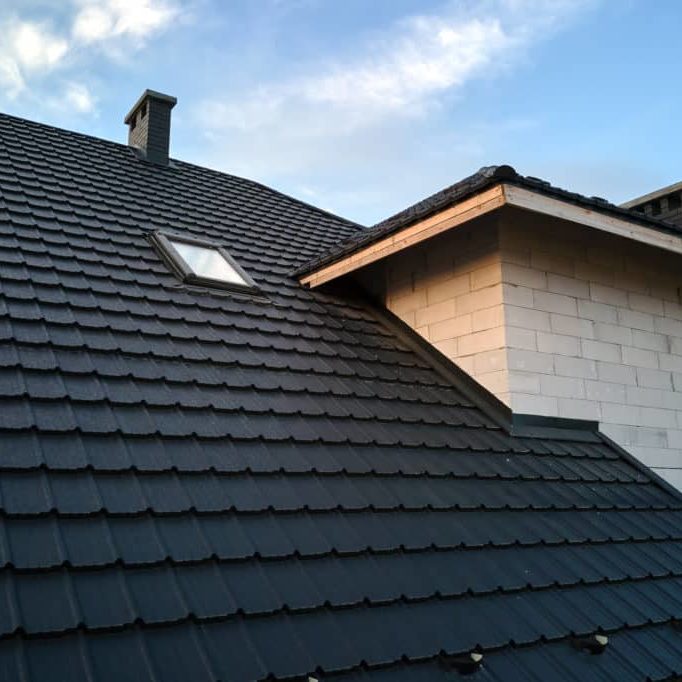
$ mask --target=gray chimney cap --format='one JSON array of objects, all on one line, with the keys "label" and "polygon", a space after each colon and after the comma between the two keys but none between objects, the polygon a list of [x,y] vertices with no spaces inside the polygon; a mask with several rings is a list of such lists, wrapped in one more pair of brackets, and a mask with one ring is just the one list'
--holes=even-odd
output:
[{"label": "gray chimney cap", "polygon": [[169,105],[171,110],[177,103],[177,98],[172,96],[161,93],[150,89],[146,89],[133,106],[124,119],[124,124],[129,124],[137,110],[138,110],[145,100],[155,100]]}]

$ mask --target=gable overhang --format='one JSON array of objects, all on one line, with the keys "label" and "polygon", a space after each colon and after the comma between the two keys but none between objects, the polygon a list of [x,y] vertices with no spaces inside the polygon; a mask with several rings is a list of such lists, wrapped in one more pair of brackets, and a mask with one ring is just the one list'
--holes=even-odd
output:
[{"label": "gable overhang", "polygon": [[426,218],[404,227],[396,232],[372,242],[300,275],[299,282],[312,289],[410,248],[431,238],[465,224],[476,218],[509,206],[568,221],[669,251],[682,254],[682,236],[649,227],[634,220],[630,220],[549,196],[526,188],[506,183],[501,183],[454,204]]}]

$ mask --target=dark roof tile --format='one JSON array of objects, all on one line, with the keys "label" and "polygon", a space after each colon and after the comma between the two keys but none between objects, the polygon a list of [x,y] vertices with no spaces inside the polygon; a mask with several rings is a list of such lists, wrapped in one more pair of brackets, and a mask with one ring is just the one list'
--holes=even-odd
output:
[{"label": "dark roof tile", "polygon": [[[176,161],[167,169],[149,167],[121,146],[0,115],[1,244],[0,330],[0,678],[22,680],[248,680],[338,672],[341,679],[447,680],[437,657],[481,646],[486,652],[480,679],[569,679],[573,669],[593,671],[567,642],[572,632],[616,628],[617,662],[601,679],[625,679],[624,672],[682,670],[681,654],[653,623],[682,615],[681,499],[592,433],[572,431],[567,437],[515,437],[403,342],[364,302],[302,289],[287,273],[352,237],[372,238],[357,226],[251,182]],[[256,300],[179,284],[147,242],[149,231],[160,227],[222,243],[263,288],[267,298]]]}]

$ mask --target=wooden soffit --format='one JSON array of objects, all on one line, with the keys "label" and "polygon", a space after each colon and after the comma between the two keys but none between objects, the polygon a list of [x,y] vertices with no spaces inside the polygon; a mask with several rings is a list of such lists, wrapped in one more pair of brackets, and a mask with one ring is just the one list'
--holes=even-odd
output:
[{"label": "wooden soffit", "polygon": [[562,219],[678,253],[682,254],[682,238],[621,218],[603,213],[517,186],[501,183],[420,221],[401,229],[397,232],[372,243],[300,277],[299,281],[304,285],[314,288],[397,253],[495,210],[507,205]]}]

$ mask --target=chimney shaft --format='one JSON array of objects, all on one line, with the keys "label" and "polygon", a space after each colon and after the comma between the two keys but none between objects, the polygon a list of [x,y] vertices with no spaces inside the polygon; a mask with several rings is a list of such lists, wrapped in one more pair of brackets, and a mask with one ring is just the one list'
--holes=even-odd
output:
[{"label": "chimney shaft", "polygon": [[128,145],[140,150],[143,156],[147,161],[160,165],[168,165],[169,155],[171,112],[177,101],[174,97],[150,90],[145,90],[123,121],[129,126]]}]

